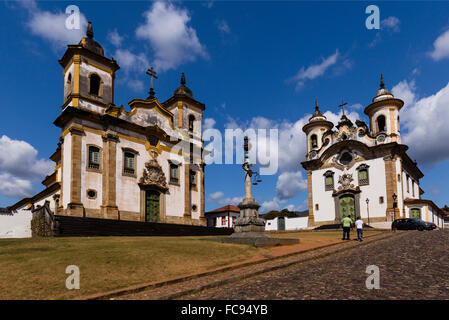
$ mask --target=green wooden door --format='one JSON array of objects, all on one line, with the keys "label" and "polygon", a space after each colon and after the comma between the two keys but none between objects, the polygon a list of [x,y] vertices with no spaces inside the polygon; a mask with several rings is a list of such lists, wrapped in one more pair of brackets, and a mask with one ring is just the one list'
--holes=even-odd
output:
[{"label": "green wooden door", "polygon": [[159,222],[160,202],[160,195],[158,192],[154,191],[146,191],[145,210],[145,221],[148,222]]},{"label": "green wooden door", "polygon": [[421,210],[418,208],[412,208],[410,211],[410,218],[414,218],[421,219]]},{"label": "green wooden door", "polygon": [[340,206],[340,217],[341,219],[346,216],[349,216],[354,222],[355,220],[355,201],[353,196],[349,195],[340,198],[339,202]]},{"label": "green wooden door", "polygon": [[285,218],[283,217],[279,217],[278,220],[278,230],[285,230]]}]

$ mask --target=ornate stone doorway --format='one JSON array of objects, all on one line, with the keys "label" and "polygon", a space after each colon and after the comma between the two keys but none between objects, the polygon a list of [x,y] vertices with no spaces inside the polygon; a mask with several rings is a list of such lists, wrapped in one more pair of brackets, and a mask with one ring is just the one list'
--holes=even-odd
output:
[{"label": "ornate stone doorway", "polygon": [[160,220],[160,193],[157,191],[151,190],[147,190],[149,191],[145,191],[145,221],[148,222],[159,222]]},{"label": "ornate stone doorway", "polygon": [[349,216],[354,222],[356,217],[355,210],[355,200],[354,195],[344,195],[339,198],[340,216],[340,221],[343,217],[348,216]]}]

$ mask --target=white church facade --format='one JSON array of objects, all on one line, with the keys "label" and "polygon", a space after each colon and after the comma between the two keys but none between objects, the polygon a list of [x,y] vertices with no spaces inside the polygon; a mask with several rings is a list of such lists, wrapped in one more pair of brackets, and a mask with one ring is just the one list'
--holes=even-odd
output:
[{"label": "white church facade", "polygon": [[314,114],[303,128],[307,139],[307,151],[306,160],[301,164],[307,173],[309,214],[308,227],[340,223],[342,217],[348,215],[355,219],[358,215],[366,222],[388,222],[398,218],[419,218],[423,220],[433,222],[442,227],[444,213],[432,201],[422,199],[421,195],[425,192],[420,188],[420,181],[424,176],[416,162],[411,159],[407,153],[408,147],[401,143],[400,120],[399,113],[403,105],[403,101],[393,96],[385,87],[382,75],[380,89],[364,111],[369,118],[369,125],[358,119],[355,124],[345,115],[343,102],[343,115],[336,126],[321,113],[317,101]]},{"label": "white church facade", "polygon": [[[202,132],[202,121],[205,105],[194,99],[192,91],[186,86],[185,75],[181,75],[181,84],[169,99],[163,102],[157,100],[152,85],[148,98],[130,100],[128,109],[114,104],[115,74],[119,67],[115,60],[105,57],[103,47],[93,39],[92,25],[89,21],[86,36],[76,45],[69,45],[59,62],[63,69],[64,93],[60,116],[53,123],[61,129],[58,147],[50,159],[55,162],[55,171],[43,181],[46,189],[33,197],[21,200],[8,209],[19,212],[41,205],[48,201],[51,209],[55,214],[79,217],[200,225],[206,225],[204,214],[204,166],[201,157],[203,151]],[[153,69],[146,72],[153,78],[157,78]]]}]

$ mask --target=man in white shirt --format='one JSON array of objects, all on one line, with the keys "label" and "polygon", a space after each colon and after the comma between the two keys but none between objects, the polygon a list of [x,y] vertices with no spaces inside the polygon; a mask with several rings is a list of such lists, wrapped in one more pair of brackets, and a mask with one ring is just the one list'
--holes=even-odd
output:
[{"label": "man in white shirt", "polygon": [[355,223],[357,230],[357,240],[359,241],[363,241],[363,220],[359,217],[357,217],[357,221],[356,219]]}]

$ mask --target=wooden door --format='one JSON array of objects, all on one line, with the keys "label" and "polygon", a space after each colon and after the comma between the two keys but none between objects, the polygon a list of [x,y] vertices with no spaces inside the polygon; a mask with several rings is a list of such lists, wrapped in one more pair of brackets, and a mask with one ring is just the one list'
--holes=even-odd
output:
[{"label": "wooden door", "polygon": [[145,210],[145,221],[148,222],[159,222],[160,202],[160,193],[156,191],[146,191]]}]

